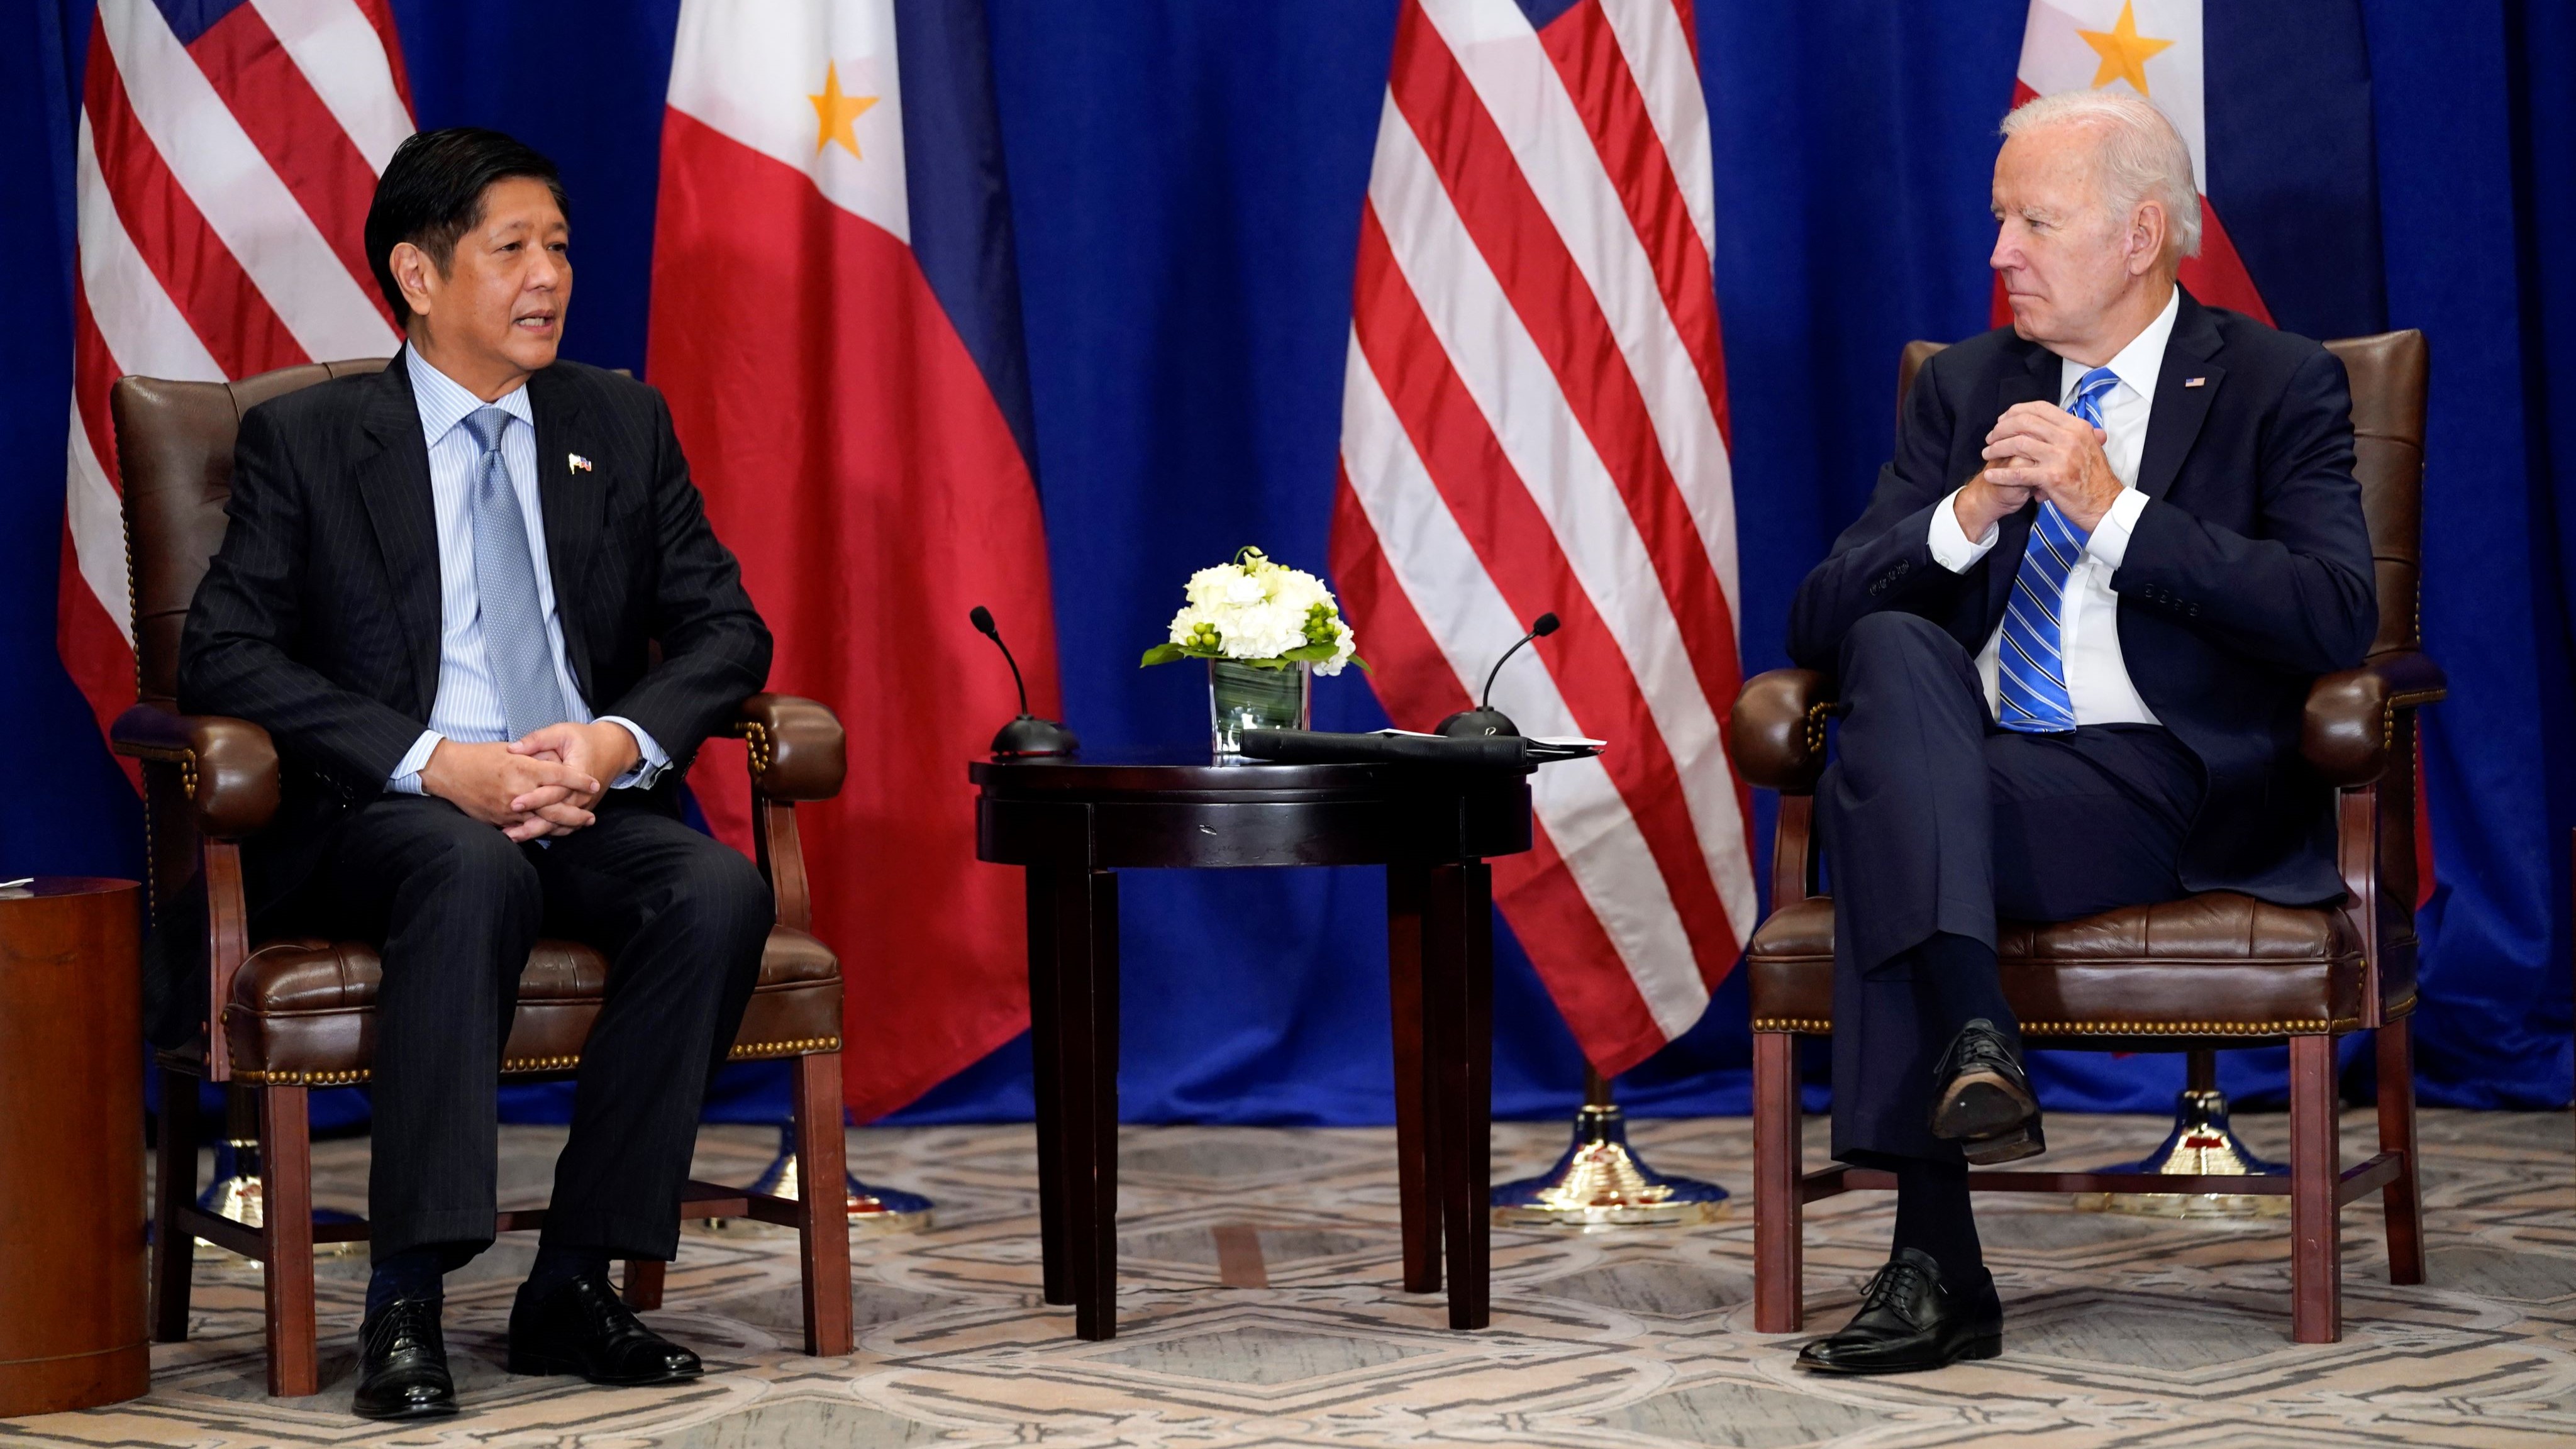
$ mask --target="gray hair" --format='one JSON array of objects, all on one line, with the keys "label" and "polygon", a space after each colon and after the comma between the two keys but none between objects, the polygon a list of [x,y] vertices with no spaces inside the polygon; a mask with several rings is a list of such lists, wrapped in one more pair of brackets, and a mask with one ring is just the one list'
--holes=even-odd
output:
[{"label": "gray hair", "polygon": [[2096,152],[2109,204],[2123,214],[2142,201],[2156,201],[2167,215],[2167,252],[2170,257],[2196,256],[2200,244],[2201,210],[2189,148],[2170,118],[2145,98],[2106,90],[2072,90],[2044,96],[2016,108],[2005,117],[1999,130],[2006,139],[2058,123],[2097,123],[2101,140]]}]

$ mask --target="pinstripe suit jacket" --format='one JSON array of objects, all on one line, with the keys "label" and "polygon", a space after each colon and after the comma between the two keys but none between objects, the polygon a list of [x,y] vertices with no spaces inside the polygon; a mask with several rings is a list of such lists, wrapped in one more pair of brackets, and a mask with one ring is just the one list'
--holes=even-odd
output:
[{"label": "pinstripe suit jacket", "polygon": [[[441,615],[439,565],[428,456],[408,371],[401,358],[377,374],[334,379],[264,403],[242,418],[225,538],[197,593],[182,636],[179,688],[184,711],[242,717],[269,730],[286,768],[285,797],[275,824],[244,849],[254,913],[288,893],[310,873],[339,814],[375,798],[426,722],[438,686]],[[600,369],[562,361],[528,379],[547,555],[573,678],[595,714],[620,714],[641,724],[678,764],[654,795],[675,810],[678,776],[696,750],[768,676],[772,642],[741,584],[737,562],[710,529],[660,395],[648,386]]]}]

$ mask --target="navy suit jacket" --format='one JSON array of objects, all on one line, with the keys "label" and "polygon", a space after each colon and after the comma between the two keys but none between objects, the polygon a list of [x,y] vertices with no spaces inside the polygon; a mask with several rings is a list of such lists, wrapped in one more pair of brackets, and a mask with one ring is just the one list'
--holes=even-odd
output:
[{"label": "navy suit jacket", "polygon": [[[309,875],[339,815],[384,793],[389,775],[425,727],[440,677],[441,588],[427,443],[403,359],[377,373],[333,379],[268,401],[242,417],[224,539],[196,595],[183,632],[178,686],[183,711],[241,717],[269,730],[284,766],[285,792],[276,822],[244,849],[252,911],[271,905]],[[548,560],[572,676],[595,715],[619,714],[643,726],[673,759],[654,802],[671,809],[688,759],[766,680],[773,643],[741,584],[737,562],[710,529],[659,392],[614,372],[561,361],[527,380]]]},{"label": "navy suit jacket", "polygon": [[[2194,891],[2230,889],[2287,905],[2333,901],[2344,889],[2334,865],[2330,789],[2306,768],[2298,750],[2304,702],[2315,676],[2360,664],[2378,622],[2371,549],[2356,479],[2347,381],[2341,362],[2317,343],[2199,303],[2184,292],[2159,377],[2136,486],[2150,498],[2114,578],[2123,661],[2142,699],[2204,766],[2207,793],[2180,860],[2183,885]],[[1980,471],[1985,437],[2004,410],[2024,401],[2059,401],[2061,358],[2001,328],[1944,350],[1925,363],[1905,403],[1895,451],[1865,512],[1802,583],[1791,610],[1788,650],[1801,666],[1832,673],[1846,632],[1866,613],[1897,608],[1930,618],[1975,654],[2000,622],[2037,505],[2002,520],[1997,545],[1963,575],[1941,567],[1928,548],[1931,510]]]}]

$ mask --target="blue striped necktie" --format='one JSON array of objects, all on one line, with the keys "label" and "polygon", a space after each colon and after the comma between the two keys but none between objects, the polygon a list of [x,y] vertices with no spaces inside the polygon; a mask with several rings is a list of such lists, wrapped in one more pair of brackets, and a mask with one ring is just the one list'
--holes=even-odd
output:
[{"label": "blue striped necktie", "polygon": [[[2061,619],[2067,578],[2084,549],[2089,534],[2075,528],[2051,502],[2043,501],[2034,520],[2005,614],[1998,656],[1998,722],[2006,729],[2029,733],[2063,733],[2076,728],[2061,645]],[[2101,400],[2120,380],[2107,366],[2084,373],[2065,409],[2093,427],[2102,428]]]},{"label": "blue striped necktie", "polygon": [[500,442],[511,415],[497,408],[485,406],[463,420],[482,448],[469,501],[482,637],[508,728],[513,739],[569,718],[556,674],[536,586],[533,553],[518,498],[508,477]]}]

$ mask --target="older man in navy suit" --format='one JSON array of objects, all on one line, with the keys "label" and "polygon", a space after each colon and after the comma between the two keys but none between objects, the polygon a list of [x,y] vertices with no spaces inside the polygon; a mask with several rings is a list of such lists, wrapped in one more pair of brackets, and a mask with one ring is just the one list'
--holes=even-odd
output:
[{"label": "older man in navy suit", "polygon": [[2290,905],[2337,899],[2328,793],[2298,762],[2300,708],[2314,676],[2360,662],[2377,614],[2342,365],[2316,343],[2198,303],[2176,283],[2177,260],[2196,251],[2201,216],[2188,148],[2163,114],[2135,96],[2079,91],[2033,101],[2008,117],[1994,179],[1995,253],[2014,323],[1939,353],[1918,376],[1871,505],[1798,590],[1789,647],[1799,664],[1836,674],[1848,711],[1816,807],[1836,909],[1835,1155],[1896,1172],[1900,1190],[1893,1251],[1849,1326],[1802,1349],[1801,1367],[1848,1374],[1921,1370],[2000,1353],[2001,1310],[1971,1216],[1965,1168],[2043,1152],[2040,1114],[1996,971],[1996,917],[2056,921],[2223,888]]}]

